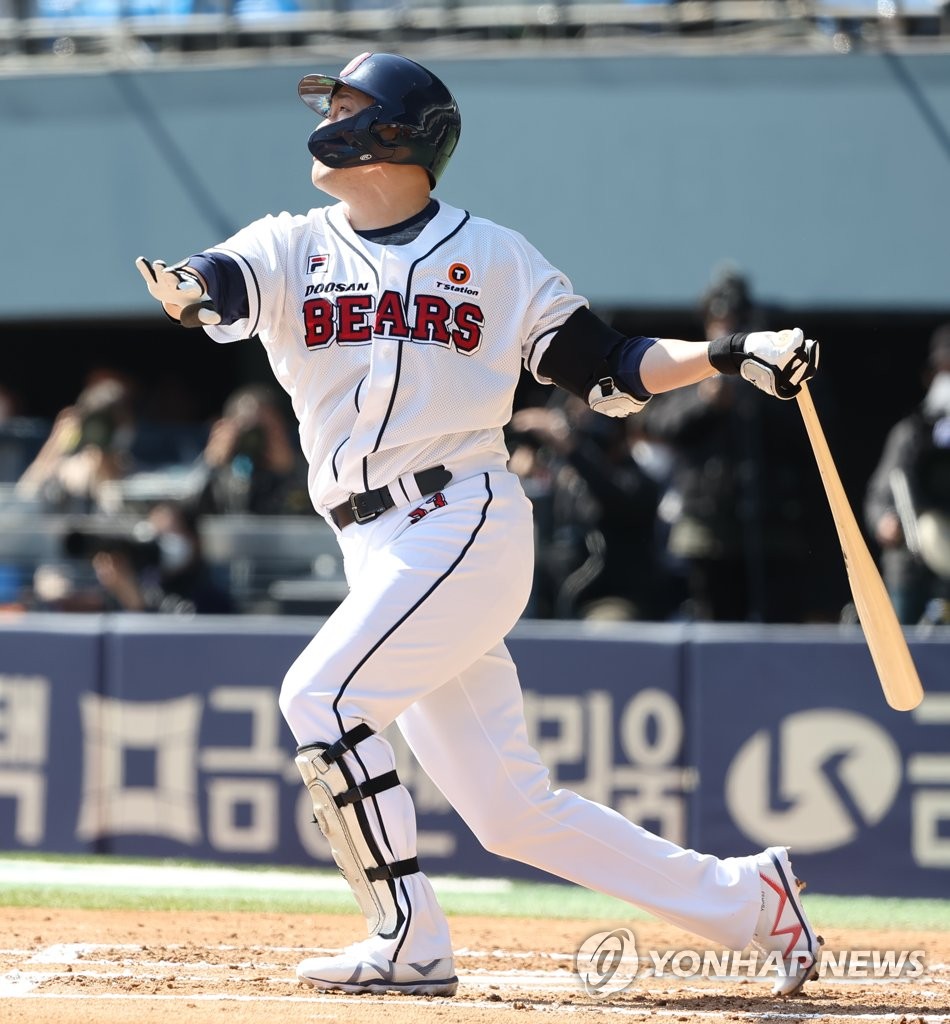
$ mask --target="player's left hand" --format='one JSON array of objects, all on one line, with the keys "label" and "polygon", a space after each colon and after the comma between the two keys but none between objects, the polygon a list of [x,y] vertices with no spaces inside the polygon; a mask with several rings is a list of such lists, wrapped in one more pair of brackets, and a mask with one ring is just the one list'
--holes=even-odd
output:
[{"label": "player's left hand", "polygon": [[187,327],[219,324],[221,318],[215,310],[197,277],[183,270],[181,263],[169,267],[161,260],[152,261],[140,256],[135,263],[147,285],[150,295],[164,305],[179,309],[180,322]]},{"label": "player's left hand", "polygon": [[817,341],[805,339],[800,328],[776,332],[766,331],[732,335],[711,342],[709,348],[710,363],[722,372],[739,374],[755,386],[773,396],[785,400],[793,398],[801,391],[802,384],[812,378],[817,370],[819,361],[819,345]]},{"label": "player's left hand", "polygon": [[203,290],[195,276],[185,273],[176,266],[170,268],[161,260],[152,261],[140,256],[135,263],[147,285],[150,295],[160,302],[172,304],[182,307],[200,300]]}]

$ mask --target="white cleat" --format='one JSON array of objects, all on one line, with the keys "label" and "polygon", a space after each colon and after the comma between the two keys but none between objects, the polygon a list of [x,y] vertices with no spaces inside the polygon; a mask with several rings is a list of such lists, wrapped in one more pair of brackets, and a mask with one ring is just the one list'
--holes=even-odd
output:
[{"label": "white cleat", "polygon": [[770,847],[757,857],[761,887],[761,907],[752,943],[759,950],[767,954],[779,952],[785,972],[779,974],[772,994],[785,997],[797,994],[806,982],[818,978],[818,963],[823,939],[815,933],[808,920],[801,902],[800,892],[805,886],[793,875],[787,847]]},{"label": "white cleat", "polygon": [[303,961],[297,966],[297,977],[301,982],[314,988],[352,993],[374,993],[395,992],[416,995],[453,996],[459,986],[452,956],[416,963],[397,963],[376,952],[369,952],[358,945],[338,956],[310,958]]}]

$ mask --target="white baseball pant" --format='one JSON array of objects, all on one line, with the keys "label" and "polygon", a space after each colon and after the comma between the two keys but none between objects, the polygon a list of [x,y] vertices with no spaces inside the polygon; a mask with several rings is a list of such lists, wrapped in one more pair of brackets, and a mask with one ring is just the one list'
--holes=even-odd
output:
[{"label": "white baseball pant", "polygon": [[[298,744],[331,743],[362,721],[378,733],[395,720],[420,764],[488,850],[634,904],[664,920],[728,948],[742,949],[750,940],[759,914],[759,873],[752,857],[721,859],[682,848],[641,828],[611,809],[566,790],[551,790],[548,772],[528,740],[517,671],[502,639],[516,623],[529,597],[533,566],[533,510],[515,474],[493,471],[453,482],[443,491],[447,503],[414,523],[398,508],[370,523],[350,526],[339,535],[350,592],[288,671],[281,691],[280,706]],[[397,880],[406,922],[398,935],[378,942],[389,959],[416,962],[450,954],[449,928],[425,874],[415,873]],[[367,812],[377,843],[392,862],[415,856],[415,817],[409,793],[401,786],[375,795]],[[394,769],[393,748],[376,734],[344,756],[359,782]]]}]

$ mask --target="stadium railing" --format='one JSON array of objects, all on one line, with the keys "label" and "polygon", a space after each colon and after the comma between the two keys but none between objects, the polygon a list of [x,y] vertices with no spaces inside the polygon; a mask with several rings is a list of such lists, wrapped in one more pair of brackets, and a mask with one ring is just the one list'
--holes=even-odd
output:
[{"label": "stadium railing", "polygon": [[[322,614],[330,613],[347,593],[341,554],[332,530],[317,515],[228,515],[205,515],[199,523],[203,552],[219,583],[229,591],[239,612]],[[73,531],[110,538],[133,536],[133,527],[143,518],[139,513],[93,514],[46,513],[36,504],[14,499],[11,484],[0,488],[0,604],[15,605],[22,595],[29,595],[37,569],[44,567],[59,571],[77,587],[93,584],[94,576],[89,559],[68,554],[65,539]]]},{"label": "stadium railing", "polygon": [[864,31],[933,36],[950,35],[950,0],[679,0],[614,2],[554,0],[538,3],[513,3],[506,0],[293,0],[0,0],[0,52],[67,56],[84,52],[103,53],[143,46],[156,53],[181,50],[224,50],[234,47],[306,46],[334,35],[389,39],[402,33],[433,38],[458,36],[500,38],[618,32],[698,37],[732,31],[762,30],[783,36],[792,33],[830,41],[840,31],[859,35]]}]

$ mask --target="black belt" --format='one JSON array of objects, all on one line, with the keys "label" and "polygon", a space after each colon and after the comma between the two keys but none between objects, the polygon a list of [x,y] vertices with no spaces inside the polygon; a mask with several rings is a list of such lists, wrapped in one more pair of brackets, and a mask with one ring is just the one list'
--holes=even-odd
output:
[{"label": "black belt", "polygon": [[[396,484],[365,492],[351,494],[347,501],[330,510],[330,516],[337,527],[341,530],[352,523],[363,524],[374,520],[396,504],[390,488]],[[452,480],[452,473],[440,465],[412,474],[421,496],[425,496],[440,490]]]}]

